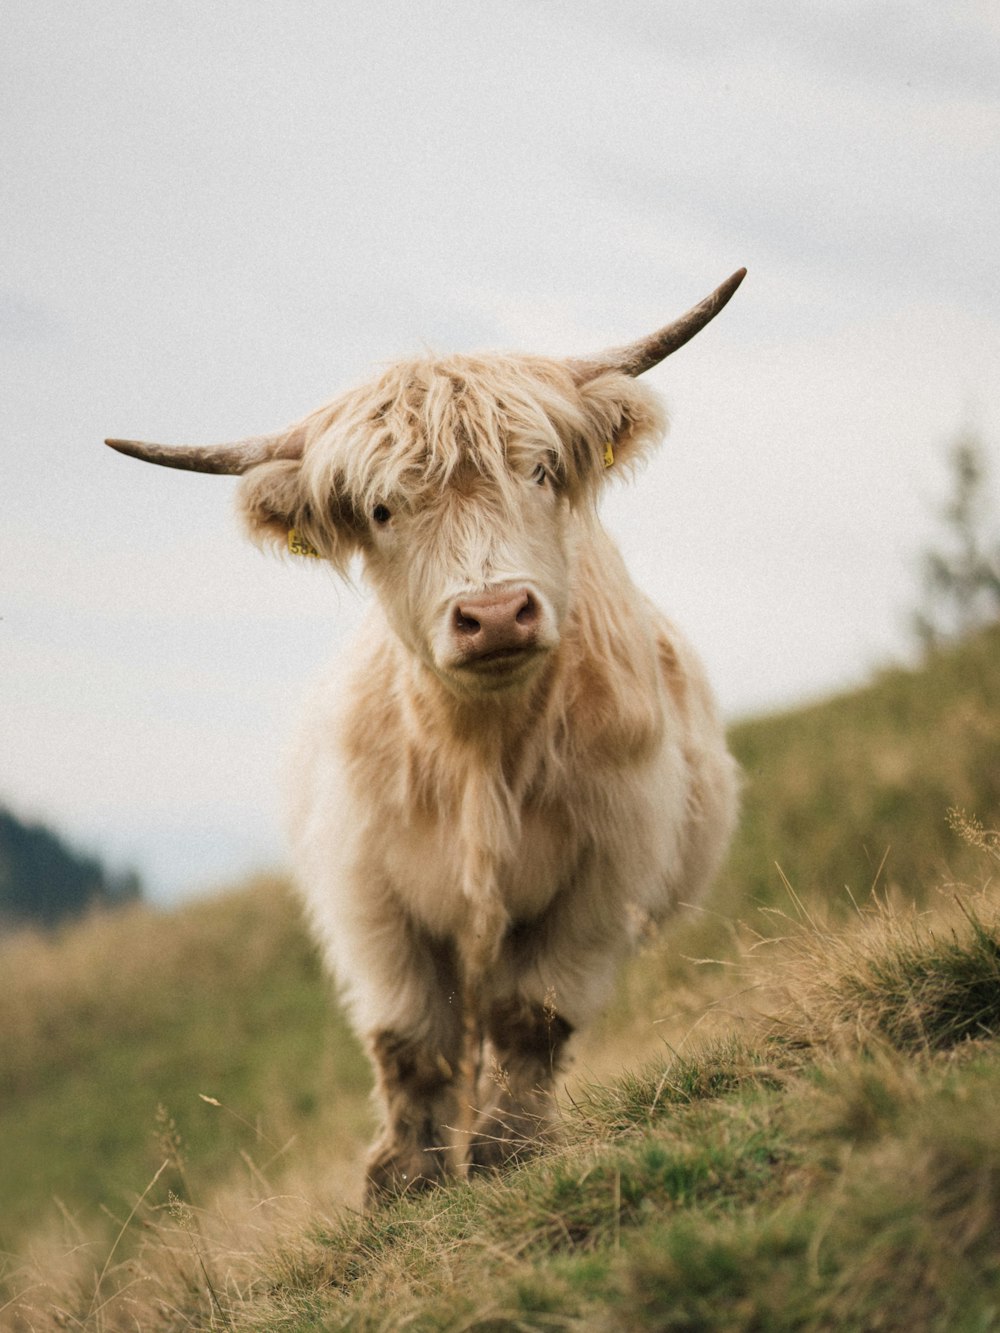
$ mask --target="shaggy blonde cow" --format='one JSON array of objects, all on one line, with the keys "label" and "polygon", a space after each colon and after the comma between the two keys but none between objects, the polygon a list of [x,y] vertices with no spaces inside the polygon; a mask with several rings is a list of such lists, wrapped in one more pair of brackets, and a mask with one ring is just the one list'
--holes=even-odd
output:
[{"label": "shaggy blonde cow", "polygon": [[115,440],[112,447],[157,464],[244,475],[239,502],[249,534],[320,556],[342,575],[357,553],[377,597],[348,665],[314,697],[298,746],[291,827],[298,875],[315,930],[373,1060],[384,1125],[366,1167],[369,1199],[442,1181],[456,1168],[445,1141],[471,1095],[476,1114],[465,1155],[473,1168],[498,1166],[530,1149],[548,1125],[552,1086],[570,1036],[598,1012],[639,929],[702,894],[719,863],[735,820],[736,776],[702,668],[685,641],[634,586],[596,514],[596,500],[609,475],[632,466],[661,439],[666,424],[657,398],[635,379],[691,337],[726,303],[743,277],[742,269],[692,311],[650,338],[591,360],[559,361],[521,355],[404,361],[279,434],[211,448],[174,448]]}]

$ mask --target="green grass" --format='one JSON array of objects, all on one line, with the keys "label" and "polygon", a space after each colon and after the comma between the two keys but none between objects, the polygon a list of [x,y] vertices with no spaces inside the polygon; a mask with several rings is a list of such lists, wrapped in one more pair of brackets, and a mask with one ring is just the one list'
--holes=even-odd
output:
[{"label": "green grass", "polygon": [[984,1329],[1000,1325],[1000,1058],[1000,911],[996,886],[1000,841],[974,823],[996,824],[1000,803],[1000,629],[993,629],[911,671],[890,671],[856,694],[734,728],[732,742],[746,772],[745,814],[731,857],[705,912],[692,915],[631,965],[564,1098],[562,1141],[529,1166],[362,1217],[356,1211],[359,1157],[370,1126],[367,1065],[331,999],[284,887],[272,881],[165,915],[144,908],[91,920],[55,939],[16,938],[0,952],[0,1236],[11,1257],[0,1269],[0,1327],[174,1330],[464,1329]]}]

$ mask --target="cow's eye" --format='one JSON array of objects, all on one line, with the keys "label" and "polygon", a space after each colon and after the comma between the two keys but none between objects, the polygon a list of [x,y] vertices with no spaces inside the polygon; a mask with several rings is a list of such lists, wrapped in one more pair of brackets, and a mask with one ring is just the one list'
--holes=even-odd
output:
[{"label": "cow's eye", "polygon": [[391,512],[384,504],[377,504],[372,511],[372,518],[377,525],[382,526],[386,524],[391,517]]},{"label": "cow's eye", "polygon": [[548,479],[548,473],[546,469],[543,465],[539,464],[533,471],[531,479],[539,486],[545,485]]}]

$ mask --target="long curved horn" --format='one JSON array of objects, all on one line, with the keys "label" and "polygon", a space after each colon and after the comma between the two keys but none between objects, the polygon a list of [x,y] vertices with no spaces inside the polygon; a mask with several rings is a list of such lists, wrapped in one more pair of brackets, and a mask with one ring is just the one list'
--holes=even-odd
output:
[{"label": "long curved horn", "polygon": [[650,369],[686,343],[720,312],[734,294],[746,274],[746,269],[742,267],[701,302],[679,318],[658,331],[629,345],[611,350],[592,358],[569,360],[568,365],[577,379],[583,382],[610,371],[616,371],[635,377]]},{"label": "long curved horn", "polygon": [[250,437],[241,441],[211,446],[173,446],[129,440],[107,439],[106,444],[121,453],[162,466],[206,473],[239,475],[260,463],[276,459],[296,459],[302,457],[304,438],[302,430],[294,429],[271,435]]}]

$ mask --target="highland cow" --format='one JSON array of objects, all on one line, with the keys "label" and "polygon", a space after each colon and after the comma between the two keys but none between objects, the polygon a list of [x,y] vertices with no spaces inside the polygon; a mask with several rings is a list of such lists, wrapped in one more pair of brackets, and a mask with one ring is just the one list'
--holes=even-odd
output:
[{"label": "highland cow", "polygon": [[319,557],[343,575],[357,554],[376,598],[348,663],[312,699],[293,764],[291,831],[297,874],[313,925],[374,1065],[383,1126],[367,1162],[368,1201],[444,1181],[462,1166],[448,1135],[472,1105],[464,1156],[470,1169],[498,1167],[529,1152],[544,1138],[552,1117],[552,1092],[571,1034],[588,1023],[606,1000],[618,966],[643,930],[704,892],[724,853],[736,816],[736,775],[703,671],[687,643],[634,586],[597,516],[597,497],[607,480],[637,464],[664,434],[665,418],[655,395],[636,378],[684,343],[719,311],[743,279],[742,269],[692,311],[645,340],[585,361],[501,355],[406,360],[281,433],[214,447],[172,447],[109,439],[113,448],[157,464],[243,476],[238,502],[250,536]]}]

